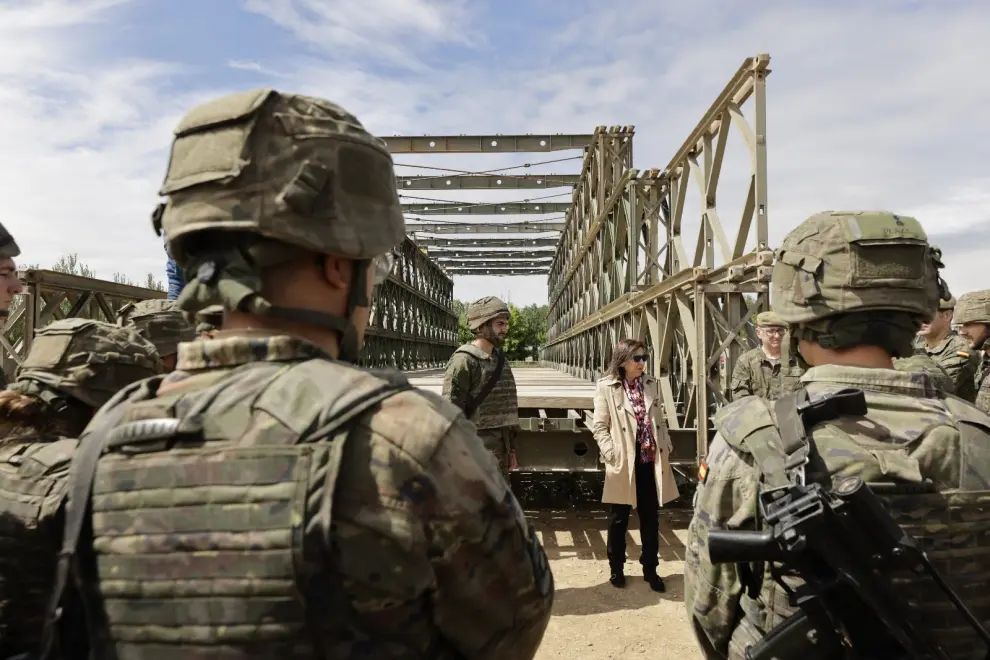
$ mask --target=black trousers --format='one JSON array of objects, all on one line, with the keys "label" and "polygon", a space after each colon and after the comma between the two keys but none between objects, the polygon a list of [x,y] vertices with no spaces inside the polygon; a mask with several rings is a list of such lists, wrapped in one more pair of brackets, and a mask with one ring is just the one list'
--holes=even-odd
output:
[{"label": "black trousers", "polygon": [[[640,563],[645,571],[655,570],[659,562],[659,505],[654,468],[654,464],[642,464],[637,461],[635,465],[637,513],[640,521],[641,545]],[[607,535],[607,554],[611,570],[620,570],[626,559],[626,535],[632,506],[620,504],[611,504],[609,525]]]}]

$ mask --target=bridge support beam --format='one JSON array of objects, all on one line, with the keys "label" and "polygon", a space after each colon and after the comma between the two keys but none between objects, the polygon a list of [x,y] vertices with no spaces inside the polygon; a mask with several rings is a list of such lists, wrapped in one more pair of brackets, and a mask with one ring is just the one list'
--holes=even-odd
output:
[{"label": "bridge support beam", "polygon": [[406,238],[402,244],[392,273],[379,288],[375,297],[361,361],[363,365],[377,368],[388,367],[405,370],[423,369],[444,366],[457,347],[457,318],[453,311],[453,281],[411,239]]},{"label": "bridge support beam", "polygon": [[[549,277],[549,312],[547,341],[541,359],[575,375],[593,379],[601,376],[616,342],[628,336],[645,341],[651,356],[650,372],[660,381],[662,401],[675,441],[675,459],[690,464],[706,456],[711,430],[710,414],[727,400],[728,380],[738,355],[754,345],[750,318],[768,307],[769,280],[774,256],[768,245],[765,83],[770,70],[768,54],[746,59],[664,170],[641,173],[631,169],[631,159],[607,142],[588,150],[592,168],[575,192],[581,200],[568,218]],[[750,166],[748,191],[734,236],[723,225],[718,188],[728,135],[735,128],[745,145]],[[698,192],[700,214],[693,218],[684,211],[692,179]],[[693,221],[698,231],[690,253],[684,239],[684,224]],[[743,115],[742,105],[752,99],[750,121]],[[593,201],[582,199],[592,187],[597,191]]]}]

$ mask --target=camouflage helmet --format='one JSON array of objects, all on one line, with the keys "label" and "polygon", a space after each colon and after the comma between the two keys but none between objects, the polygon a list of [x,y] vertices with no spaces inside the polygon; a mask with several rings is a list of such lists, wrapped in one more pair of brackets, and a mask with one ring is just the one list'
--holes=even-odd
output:
[{"label": "camouflage helmet", "polygon": [[[358,119],[337,105],[324,99],[263,89],[223,96],[194,108],[183,117],[175,131],[168,168],[160,193],[169,199],[153,216],[154,227],[165,232],[172,256],[190,278],[179,299],[180,308],[193,314],[209,305],[222,304],[224,308],[327,327],[340,335],[340,359],[356,362],[359,352],[357,333],[352,320],[355,308],[370,306],[362,276],[370,266],[379,282],[392,270],[393,249],[405,236],[404,220],[396,188],[393,161],[384,141],[368,133]],[[308,253],[329,254],[355,260],[359,275],[352,280],[346,315],[335,315],[311,309],[290,309],[273,305],[262,297],[260,279],[263,268],[301,259]],[[196,240],[204,232],[237,232],[236,242]]]},{"label": "camouflage helmet", "polygon": [[257,234],[314,252],[331,254],[354,259],[370,259],[385,253],[404,240],[404,220],[398,197],[392,158],[384,142],[367,132],[358,119],[336,104],[319,98],[259,89],[225,96],[201,105],[187,113],[176,128],[167,173],[159,194],[169,197],[160,219],[174,258],[183,262],[185,238],[204,230],[230,230]]},{"label": "camouflage helmet", "polygon": [[11,259],[20,255],[20,250],[13,237],[1,223],[0,226],[0,259]]},{"label": "camouflage helmet", "polygon": [[981,323],[986,324],[990,324],[990,290],[981,290],[967,293],[960,296],[955,307],[954,318],[954,322],[958,324]]},{"label": "camouflage helmet", "polygon": [[474,301],[468,304],[466,310],[467,321],[470,330],[473,331],[478,329],[486,323],[491,320],[501,317],[510,318],[510,311],[507,305],[496,297],[488,296]]},{"label": "camouflage helmet", "polygon": [[775,310],[788,324],[799,325],[853,312],[900,312],[923,321],[931,321],[941,297],[949,294],[937,271],[941,265],[936,252],[930,249],[925,231],[916,219],[884,211],[829,212],[813,215],[788,234],[776,252],[771,284]]},{"label": "camouflage helmet", "polygon": [[54,322],[36,332],[29,354],[18,368],[13,389],[20,385],[38,384],[72,397],[95,409],[100,407],[122,388],[133,382],[161,373],[162,364],[154,345],[145,339],[134,328],[125,328],[87,319],[71,318]]},{"label": "camouflage helmet", "polygon": [[223,322],[223,305],[212,305],[197,312],[195,316],[197,323],[195,328],[196,334],[213,333],[221,327]]},{"label": "camouflage helmet", "polygon": [[178,350],[178,343],[195,340],[195,331],[181,310],[176,306],[175,301],[160,299],[152,299],[124,305],[118,313],[117,324],[123,327],[133,327],[144,337],[155,345],[157,351],[162,358],[176,354]]},{"label": "camouflage helmet", "polygon": [[772,311],[766,311],[756,315],[756,327],[787,327],[786,323],[779,315]]}]

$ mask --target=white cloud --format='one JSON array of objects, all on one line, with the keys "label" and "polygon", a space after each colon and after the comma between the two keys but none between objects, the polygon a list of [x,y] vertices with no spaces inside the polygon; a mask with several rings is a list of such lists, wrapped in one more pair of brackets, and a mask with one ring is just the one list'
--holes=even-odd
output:
[{"label": "white cloud", "polygon": [[[522,29],[505,46],[474,11],[475,3],[419,0],[340,2],[246,0],[244,7],[297,38],[300,50],[272,60],[259,57],[224,65],[269,76],[278,87],[324,96],[340,102],[378,134],[590,132],[597,124],[636,124],[636,167],[664,167],[743,58],[765,50],[773,55],[767,93],[771,240],[777,240],[808,215],[827,208],[886,208],[918,216],[945,251],[946,277],[955,292],[990,287],[985,237],[990,235],[990,195],[984,169],[990,160],[990,131],[980,119],[990,101],[990,87],[972,74],[990,55],[984,27],[990,22],[990,6],[982,2],[765,2],[726,12],[713,0],[677,4],[630,0],[615,6],[573,0],[574,18],[553,34],[533,35]],[[24,248],[26,261],[48,264],[66,251],[77,251],[104,276],[121,269],[135,278],[162,271],[161,248],[147,224],[165,163],[169,133],[178,115],[196,101],[228,89],[181,91],[182,71],[169,63],[99,58],[99,20],[113,20],[118,2],[5,2],[0,1],[0,27],[0,49],[0,213]],[[507,295],[520,304],[546,300],[546,278],[457,278],[457,296]],[[570,156],[571,151],[544,156],[396,156],[396,162],[478,170]],[[723,176],[724,221],[733,232],[748,169],[740,141],[733,136]],[[418,196],[469,200],[523,198],[547,193],[448,193],[419,191]],[[564,173],[577,171],[577,160],[529,170]]]},{"label": "white cloud", "polygon": [[417,53],[441,43],[466,45],[472,43],[466,22],[470,14],[468,0],[313,0],[244,0],[245,10],[265,16],[281,27],[289,30],[307,45],[326,56],[339,60],[339,54],[360,55],[370,60],[410,69],[424,69],[426,65],[418,59]]}]

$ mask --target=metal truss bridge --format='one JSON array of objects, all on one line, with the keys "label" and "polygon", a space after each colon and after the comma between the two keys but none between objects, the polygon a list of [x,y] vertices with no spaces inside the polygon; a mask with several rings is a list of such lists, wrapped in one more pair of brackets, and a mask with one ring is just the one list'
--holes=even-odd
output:
[{"label": "metal truss bridge", "polygon": [[[662,383],[662,401],[675,443],[675,460],[688,465],[707,453],[711,412],[726,401],[727,378],[739,354],[753,345],[752,316],[767,307],[773,252],[769,249],[766,144],[766,87],[770,57],[763,53],[744,60],[664,168],[638,169],[633,165],[634,126],[599,126],[588,134],[397,136],[383,138],[396,161],[397,185],[407,220],[408,237],[400,247],[395,269],[376,295],[362,363],[420,372],[443,367],[457,345],[457,320],[452,311],[454,276],[546,276],[548,283],[548,332],[541,365],[587,385],[600,376],[614,344],[623,337],[641,338],[651,351],[651,371]],[[2,334],[3,366],[10,377],[29,349],[34,330],[57,318],[80,315],[112,321],[118,308],[129,301],[165,296],[161,292],[47,271],[22,271],[25,288]],[[587,469],[598,457],[585,422],[591,406],[587,396],[566,399],[520,393],[532,409],[524,412],[524,428],[535,433],[552,427],[560,450],[574,455],[557,461],[565,469]],[[735,233],[726,228],[720,185],[731,131],[738,137],[744,152],[731,176],[747,183]],[[434,167],[432,161],[481,154],[506,166],[476,172],[466,165]],[[527,380],[545,388],[550,381],[535,374]],[[499,190],[508,190],[511,198],[497,199]],[[580,168],[565,172],[568,160]]]}]

